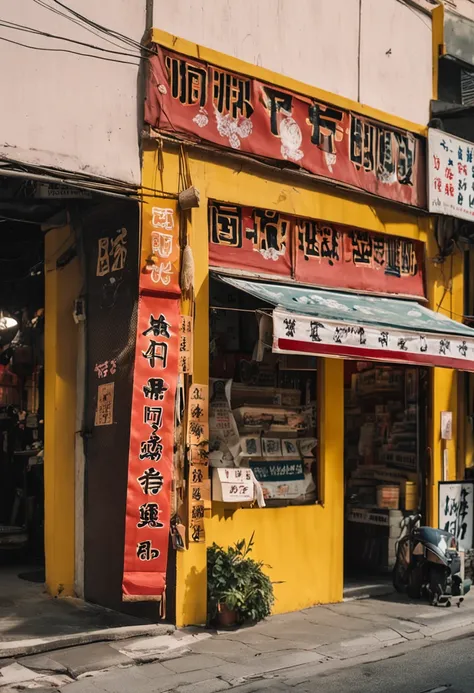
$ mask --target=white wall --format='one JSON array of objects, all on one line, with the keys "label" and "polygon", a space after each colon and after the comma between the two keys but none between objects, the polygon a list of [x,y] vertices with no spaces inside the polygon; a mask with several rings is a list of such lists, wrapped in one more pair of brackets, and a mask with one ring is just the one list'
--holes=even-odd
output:
[{"label": "white wall", "polygon": [[[3,24],[0,28],[0,52],[2,68],[0,72],[0,90],[2,94],[2,107],[0,111],[0,154],[27,162],[117,178],[130,183],[140,183],[137,92],[138,60],[123,56],[116,56],[68,43],[7,28]],[[139,54],[136,50],[127,48],[122,42],[112,39],[117,45],[111,45],[102,34],[93,33],[30,0],[1,0],[1,21],[13,22],[113,50]],[[96,22],[141,41],[145,28],[145,0],[64,0],[65,4]],[[129,65],[58,52],[34,50],[6,42],[3,38],[43,48],[68,49],[133,62]],[[59,11],[65,11],[51,0],[41,0]]]},{"label": "white wall", "polygon": [[360,67],[360,102],[425,125],[429,119],[429,104],[432,97],[432,48],[431,17],[408,6],[397,0],[362,0],[361,44]]},{"label": "white wall", "polygon": [[[351,0],[154,0],[154,26],[186,39],[327,90],[384,110],[419,123],[427,123],[429,116],[429,101],[431,97],[431,16],[396,0]],[[361,27],[359,68],[359,25]]]}]

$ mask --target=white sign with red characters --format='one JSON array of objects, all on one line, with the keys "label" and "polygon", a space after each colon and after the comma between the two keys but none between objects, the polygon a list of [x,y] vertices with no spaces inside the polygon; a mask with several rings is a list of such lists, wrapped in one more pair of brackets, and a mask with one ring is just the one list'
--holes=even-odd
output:
[{"label": "white sign with red characters", "polygon": [[448,215],[473,221],[474,217],[474,143],[449,135],[442,131],[430,128],[428,136],[428,205],[431,213]]}]

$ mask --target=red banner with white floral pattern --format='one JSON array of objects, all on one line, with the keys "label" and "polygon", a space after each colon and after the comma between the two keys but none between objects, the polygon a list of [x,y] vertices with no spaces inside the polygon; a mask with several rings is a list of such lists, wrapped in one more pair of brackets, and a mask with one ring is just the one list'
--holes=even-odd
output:
[{"label": "red banner with white floral pattern", "polygon": [[174,134],[204,140],[238,152],[283,162],[294,167],[300,167],[314,174],[388,199],[418,207],[426,207],[425,143],[423,139],[407,131],[396,129],[335,106],[317,101],[310,97],[284,90],[241,74],[231,73],[216,66],[199,61],[156,46],[157,54],[150,57],[145,119],[153,128]]}]

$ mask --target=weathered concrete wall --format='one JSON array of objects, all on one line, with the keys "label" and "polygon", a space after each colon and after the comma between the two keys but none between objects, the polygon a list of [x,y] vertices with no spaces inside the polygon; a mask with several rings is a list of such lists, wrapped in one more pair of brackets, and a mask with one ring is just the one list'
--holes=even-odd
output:
[{"label": "weathered concrete wall", "polygon": [[249,62],[419,123],[427,123],[432,86],[431,18],[429,14],[395,0],[268,0],[154,0],[154,27]]},{"label": "weathered concrete wall", "polygon": [[[0,118],[0,154],[28,163],[41,164],[117,178],[130,183],[140,183],[140,171],[138,137],[142,106],[136,102],[143,97],[138,91],[139,52],[121,41],[75,21],[73,16],[51,0],[43,0],[54,12],[31,0],[5,0],[2,4],[2,21],[30,27],[109,50],[118,51],[117,55],[12,28],[0,27],[0,52],[3,68],[0,73],[0,88],[2,95],[2,106]],[[141,42],[145,29],[146,0],[67,0],[65,4],[96,22]],[[73,51],[90,54],[95,57],[86,57],[62,51]]]}]

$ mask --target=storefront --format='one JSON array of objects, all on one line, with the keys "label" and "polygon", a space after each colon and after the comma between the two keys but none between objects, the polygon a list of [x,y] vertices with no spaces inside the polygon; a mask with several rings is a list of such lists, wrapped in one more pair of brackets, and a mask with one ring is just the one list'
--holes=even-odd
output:
[{"label": "storefront", "polygon": [[[52,596],[78,596],[105,605],[115,596],[115,606],[121,606],[121,564],[116,571],[116,593],[108,580],[108,600],[101,591],[96,569],[105,541],[121,562],[123,547],[123,508],[117,507],[117,485],[126,486],[128,427],[130,420],[131,365],[126,350],[137,295],[138,201],[118,184],[110,191],[96,179],[81,180],[79,186],[71,173],[71,187],[51,175],[6,169],[0,178],[2,243],[0,289],[0,435],[2,441],[0,459],[0,587],[11,618],[35,619],[40,610],[35,599],[43,599],[44,585]],[[116,540],[109,530],[115,521],[122,533]],[[114,444],[125,449],[122,468]],[[102,495],[97,502],[93,495],[99,487]]]},{"label": "storefront", "polygon": [[[437,483],[442,477],[441,411],[453,413],[453,436],[444,444],[446,476],[456,479],[456,463],[462,456],[463,412],[458,408],[457,369],[470,369],[474,333],[459,322],[463,313],[462,256],[454,254],[447,264],[435,262],[438,251],[424,197],[423,128],[368,109],[355,117],[360,105],[307,87],[300,101],[303,85],[156,31],[153,39],[164,48],[153,67],[147,106],[150,135],[144,146],[143,187],[175,194],[193,186],[201,200],[178,215],[168,230],[194,260],[193,287],[182,296],[180,313],[189,319],[191,338],[182,344],[193,365],[182,365],[178,381],[183,416],[175,433],[171,505],[182,542],[176,541],[176,621],[179,625],[206,622],[206,549],[214,542],[226,546],[255,533],[254,558],[264,561],[275,584],[276,614],[343,598],[344,538],[349,526],[348,487],[354,486],[348,446],[350,409],[359,397],[372,378],[384,380],[387,365],[400,396],[397,406],[373,400],[367,418],[386,422],[382,444],[387,470],[403,457],[407,482],[399,509],[406,508],[406,488],[423,503],[428,523],[437,520]],[[426,405],[419,400],[416,450],[393,446],[393,435],[412,433],[414,380],[426,395]],[[155,254],[155,291],[163,299],[163,250]],[[377,487],[400,486],[400,479],[381,476],[369,482],[377,505]],[[228,100],[218,100],[219,89],[205,93],[211,81],[234,86]],[[370,159],[371,150],[380,159],[382,148],[394,154],[385,160],[385,176]],[[146,580],[137,580],[132,598],[146,598]],[[153,207],[165,210],[171,206],[156,191]],[[228,501],[239,482],[246,501]],[[257,109],[258,93],[270,96],[263,111]],[[191,411],[192,392],[199,394],[200,410]],[[218,432],[230,422],[231,436],[226,439]],[[367,432],[361,457],[370,456]],[[164,210],[154,230],[164,231]],[[268,160],[286,161],[284,172]],[[309,176],[290,162],[326,179]],[[217,152],[205,141],[228,148]],[[155,225],[143,226],[143,239]],[[199,462],[199,449],[211,464]],[[241,153],[260,156],[259,160],[246,159]],[[309,103],[314,118],[305,121]],[[370,467],[383,466],[372,456]],[[308,164],[311,143],[316,154]]]}]

